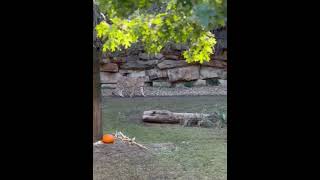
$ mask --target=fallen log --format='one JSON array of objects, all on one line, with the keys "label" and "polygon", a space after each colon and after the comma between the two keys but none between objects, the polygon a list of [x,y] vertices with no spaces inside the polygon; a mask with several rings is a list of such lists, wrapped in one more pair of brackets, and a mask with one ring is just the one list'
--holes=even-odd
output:
[{"label": "fallen log", "polygon": [[142,119],[144,122],[153,123],[161,123],[176,124],[180,124],[184,126],[201,126],[202,121],[203,122],[210,122],[214,123],[218,122],[219,118],[217,114],[216,113],[212,114],[196,113],[179,113],[171,112],[167,110],[152,110],[148,111],[144,111]]},{"label": "fallen log", "polygon": [[143,116],[142,118],[144,122],[157,123],[170,123],[175,124],[180,123],[180,119],[171,112],[166,110],[153,110],[149,111],[144,111]]}]

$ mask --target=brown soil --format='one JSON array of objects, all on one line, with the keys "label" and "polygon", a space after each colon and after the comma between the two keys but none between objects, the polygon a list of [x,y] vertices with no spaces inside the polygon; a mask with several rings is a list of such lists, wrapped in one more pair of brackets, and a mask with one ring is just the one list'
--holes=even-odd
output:
[{"label": "brown soil", "polygon": [[146,145],[150,150],[145,150],[139,147],[134,145],[130,145],[121,141],[117,141],[113,144],[103,144],[95,145],[93,151],[93,170],[94,180],[139,180],[150,179],[154,180],[161,179],[176,179],[178,175],[175,170],[175,168],[161,167],[156,158],[154,154],[163,151],[174,151],[175,147],[172,143],[155,144],[151,145]]}]

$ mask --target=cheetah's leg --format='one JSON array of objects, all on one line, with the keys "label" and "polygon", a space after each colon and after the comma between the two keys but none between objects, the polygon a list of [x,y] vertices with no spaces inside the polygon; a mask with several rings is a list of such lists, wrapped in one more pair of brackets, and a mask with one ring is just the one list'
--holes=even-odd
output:
[{"label": "cheetah's leg", "polygon": [[144,93],[144,87],[140,87],[140,91],[143,97],[144,96],[145,98],[146,95]]},{"label": "cheetah's leg", "polygon": [[112,95],[117,96],[119,96],[119,89],[117,88],[112,91]]},{"label": "cheetah's leg", "polygon": [[131,89],[130,99],[131,98],[132,98],[135,92],[135,88],[134,85]]},{"label": "cheetah's leg", "polygon": [[118,93],[120,95],[118,96],[124,97],[123,93],[123,89],[120,89]]}]

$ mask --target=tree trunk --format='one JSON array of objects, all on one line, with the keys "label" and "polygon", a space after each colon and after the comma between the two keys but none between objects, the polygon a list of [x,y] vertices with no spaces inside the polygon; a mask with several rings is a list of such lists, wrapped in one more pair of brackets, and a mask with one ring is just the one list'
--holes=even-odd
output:
[{"label": "tree trunk", "polygon": [[93,56],[93,142],[95,142],[102,139],[102,130],[101,111],[101,99],[100,82],[100,78],[99,65],[97,49],[95,48],[93,48]]},{"label": "tree trunk", "polygon": [[[100,74],[99,61],[100,51],[99,46],[97,42],[96,36],[96,32],[94,30],[93,32],[93,142],[95,142],[102,139],[103,132],[102,125],[101,103]],[[93,28],[95,28],[97,21],[98,9],[94,2],[93,7],[94,5],[93,20]]]}]

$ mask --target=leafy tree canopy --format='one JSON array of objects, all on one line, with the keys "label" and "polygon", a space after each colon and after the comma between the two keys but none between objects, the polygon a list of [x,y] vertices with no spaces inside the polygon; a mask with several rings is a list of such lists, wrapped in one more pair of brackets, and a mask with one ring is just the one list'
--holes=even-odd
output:
[{"label": "leafy tree canopy", "polygon": [[144,45],[145,49],[149,53],[157,53],[161,51],[167,43],[172,42],[180,44],[187,44],[189,49],[182,53],[188,63],[194,62],[198,62],[202,63],[210,60],[210,55],[214,53],[214,47],[216,43],[215,35],[210,32],[210,30],[226,25],[226,0],[98,0],[99,6],[102,12],[107,16],[111,23],[103,21],[96,26],[97,33],[97,37],[103,41],[103,51],[111,51],[122,50],[130,47],[133,43],[140,42]]}]

